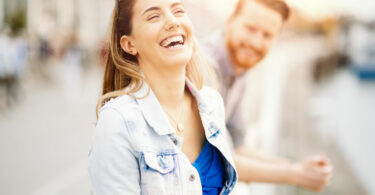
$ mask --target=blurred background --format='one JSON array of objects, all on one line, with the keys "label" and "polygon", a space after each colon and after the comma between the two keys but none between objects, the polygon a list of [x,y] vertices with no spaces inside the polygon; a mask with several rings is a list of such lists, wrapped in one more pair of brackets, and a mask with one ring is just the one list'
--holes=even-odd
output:
[{"label": "blurred background", "polygon": [[[367,0],[287,0],[293,12],[278,41],[266,59],[252,71],[248,80],[249,89],[246,113],[249,125],[247,143],[270,153],[296,160],[313,153],[325,153],[331,160],[335,168],[331,185],[321,192],[314,193],[294,186],[261,184],[239,184],[235,194],[284,195],[304,194],[345,195],[375,195],[375,107],[375,1]],[[0,195],[88,195],[92,193],[86,163],[95,121],[95,106],[100,93],[103,71],[103,62],[114,0],[0,0]],[[222,29],[236,1],[232,0],[184,0],[186,10],[193,22],[198,39],[204,41],[212,32]]]}]

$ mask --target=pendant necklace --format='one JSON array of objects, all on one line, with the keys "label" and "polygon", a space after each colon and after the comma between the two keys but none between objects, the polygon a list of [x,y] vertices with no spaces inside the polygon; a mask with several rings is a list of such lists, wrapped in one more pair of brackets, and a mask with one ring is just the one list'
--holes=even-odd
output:
[{"label": "pendant necklace", "polygon": [[183,110],[183,102],[180,107],[180,113],[178,119],[179,120],[175,120],[175,118],[170,115],[165,109],[165,111],[169,117],[170,117],[177,127],[178,132],[183,132],[184,128],[184,126],[180,121],[182,116]]}]

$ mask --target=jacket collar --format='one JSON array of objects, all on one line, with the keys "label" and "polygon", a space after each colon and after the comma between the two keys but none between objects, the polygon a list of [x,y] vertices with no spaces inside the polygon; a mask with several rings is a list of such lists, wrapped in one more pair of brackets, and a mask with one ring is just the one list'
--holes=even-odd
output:
[{"label": "jacket collar", "polygon": [[[143,82],[141,89],[133,93],[133,95],[136,99],[136,101],[140,107],[143,115],[148,124],[154,129],[156,133],[160,135],[164,135],[171,134],[175,132],[174,128],[171,125],[168,119],[168,117],[152,90],[147,83]],[[198,107],[201,117],[203,113],[211,113],[214,109],[214,105],[210,104],[208,100],[203,98],[201,92],[195,87],[193,83],[186,78],[186,85],[192,94],[196,98],[198,105]]]}]

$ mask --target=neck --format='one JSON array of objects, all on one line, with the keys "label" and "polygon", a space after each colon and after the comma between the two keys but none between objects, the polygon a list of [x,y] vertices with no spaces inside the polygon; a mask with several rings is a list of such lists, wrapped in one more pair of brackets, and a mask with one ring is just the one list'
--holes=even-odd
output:
[{"label": "neck", "polygon": [[182,103],[184,99],[185,91],[185,66],[165,67],[156,66],[150,63],[140,61],[139,63],[140,67],[146,78],[146,80],[160,103],[165,109],[172,110],[179,108]]}]

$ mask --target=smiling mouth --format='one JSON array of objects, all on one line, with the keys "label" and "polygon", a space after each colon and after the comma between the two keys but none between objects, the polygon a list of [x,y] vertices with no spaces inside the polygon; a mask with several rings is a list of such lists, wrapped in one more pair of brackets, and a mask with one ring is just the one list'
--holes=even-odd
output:
[{"label": "smiling mouth", "polygon": [[261,56],[261,52],[256,50],[252,48],[242,48],[242,52],[247,56],[259,58]]},{"label": "smiling mouth", "polygon": [[185,36],[180,34],[181,35],[173,35],[166,38],[162,40],[159,44],[161,47],[168,48],[176,48],[184,45],[185,43]]}]

